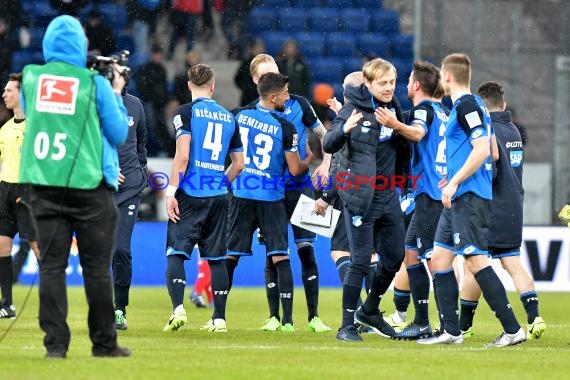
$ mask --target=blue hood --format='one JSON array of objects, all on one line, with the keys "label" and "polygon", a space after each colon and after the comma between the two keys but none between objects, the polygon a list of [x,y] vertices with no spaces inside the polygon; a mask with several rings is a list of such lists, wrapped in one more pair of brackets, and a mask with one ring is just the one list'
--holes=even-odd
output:
[{"label": "blue hood", "polygon": [[87,40],[82,26],[78,20],[68,15],[62,15],[53,19],[48,26],[42,42],[43,53],[46,63],[57,61],[68,63],[75,66],[82,67],[86,67],[87,53]]}]

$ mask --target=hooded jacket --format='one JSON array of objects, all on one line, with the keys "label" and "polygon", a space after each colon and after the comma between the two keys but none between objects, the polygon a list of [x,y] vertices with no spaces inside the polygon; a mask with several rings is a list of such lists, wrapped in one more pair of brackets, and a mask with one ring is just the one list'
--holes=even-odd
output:
[{"label": "hooded jacket", "polygon": [[[124,142],[127,136],[128,128],[127,113],[120,94],[115,94],[109,81],[99,74],[93,76],[95,84],[95,100],[102,133],[102,169],[105,182],[117,190],[118,178],[118,156],[116,147]],[[77,67],[86,67],[87,55],[87,40],[81,24],[74,17],[64,15],[55,18],[49,24],[42,42],[43,53],[46,64],[53,62],[62,62]],[[25,99],[22,92],[22,107],[25,113]]]},{"label": "hooded jacket", "polygon": [[[398,120],[403,121],[401,107],[395,96],[391,103],[382,103],[372,96],[365,84],[358,87],[346,87],[345,94],[347,101],[333,122],[333,126],[326,134],[323,141],[323,148],[326,153],[334,153],[339,152],[339,159],[337,179],[338,194],[346,206],[353,215],[364,216],[372,203],[375,190],[370,182],[376,176],[381,176],[386,180],[390,181],[395,174],[396,158],[397,152],[403,144],[403,139],[391,129],[378,123],[374,115],[374,110],[378,107],[388,108],[396,113]],[[342,128],[354,109],[364,115],[357,127],[348,134],[344,134]],[[378,196],[388,198],[395,195],[393,187],[389,185],[385,187],[384,179],[375,182],[381,190],[377,190]],[[357,176],[362,176],[367,179],[368,183],[356,182]]]}]

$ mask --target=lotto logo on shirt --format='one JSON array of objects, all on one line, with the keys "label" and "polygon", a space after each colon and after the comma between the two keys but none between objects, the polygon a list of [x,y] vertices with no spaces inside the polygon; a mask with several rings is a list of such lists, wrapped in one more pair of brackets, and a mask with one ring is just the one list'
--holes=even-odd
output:
[{"label": "lotto logo on shirt", "polygon": [[42,74],[39,78],[37,92],[38,96],[36,100],[36,111],[49,113],[71,115],[75,114],[76,110],[76,104],[79,82],[78,78],[58,76],[46,74]]}]

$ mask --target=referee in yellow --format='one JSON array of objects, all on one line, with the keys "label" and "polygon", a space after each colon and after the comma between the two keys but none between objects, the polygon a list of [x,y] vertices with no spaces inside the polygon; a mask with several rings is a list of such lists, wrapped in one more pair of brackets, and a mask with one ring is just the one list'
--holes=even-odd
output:
[{"label": "referee in yellow", "polygon": [[14,111],[14,117],[5,123],[0,130],[0,159],[2,166],[0,174],[0,288],[2,296],[0,303],[0,318],[14,318],[16,314],[12,296],[12,289],[13,275],[11,249],[14,237],[18,231],[21,238],[29,238],[30,245],[39,261],[39,250],[37,242],[37,232],[29,209],[26,202],[27,198],[27,185],[19,185],[19,178],[21,151],[25,129],[25,117],[20,106],[20,87],[22,79],[22,73],[14,73],[9,75],[9,79],[2,96],[7,109]]}]

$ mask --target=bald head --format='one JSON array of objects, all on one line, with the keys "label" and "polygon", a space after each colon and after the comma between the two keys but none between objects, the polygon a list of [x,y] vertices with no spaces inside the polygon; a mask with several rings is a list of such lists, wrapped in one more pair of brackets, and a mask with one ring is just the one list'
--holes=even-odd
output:
[{"label": "bald head", "polygon": [[356,71],[351,73],[346,76],[343,83],[343,87],[350,86],[355,87],[359,86],[364,83],[364,77],[362,71]]}]

